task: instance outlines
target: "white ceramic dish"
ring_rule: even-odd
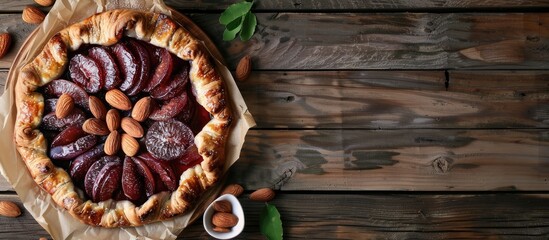
[[[233,238],[237,236],[241,233],[243,229],[245,224],[244,213],[241,205],[239,201],[236,197],[231,194],[226,194],[219,197],[208,206],[203,215],[203,224],[206,231],[213,237],[220,239],[229,239]],[[232,227],[230,232],[223,233],[214,231],[213,229],[214,225],[212,223],[212,216],[215,211],[213,208],[214,203],[220,200],[226,200],[230,202],[232,207],[232,213],[238,217],[238,222],[236,226]]]

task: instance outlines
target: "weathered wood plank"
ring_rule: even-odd
[[[441,0],[388,0],[366,1],[342,0],[271,0],[269,1],[257,1],[253,9],[263,11],[299,11],[308,10],[325,11],[327,10],[332,11],[336,10],[340,11],[351,10],[390,10],[394,11],[399,10],[405,11],[420,10],[441,10],[448,9],[452,10],[478,8],[483,9],[495,9],[499,10],[506,9],[524,9],[546,7],[548,6],[547,2],[540,0],[522,0],[518,1],[508,0],[501,0],[496,2],[489,0],[480,0],[476,1],[470,0],[449,1]],[[184,11],[198,10],[203,11],[221,11],[231,4],[237,2],[233,0],[166,0],[163,2],[172,7]],[[4,0],[1,11],[20,11],[27,5],[36,5],[33,0],[10,1]]]
[[[201,26],[221,49],[231,68],[234,68],[239,59],[246,54],[252,55],[255,69],[434,69],[461,68],[520,69],[547,69],[549,54],[544,50],[549,44],[549,32],[545,26],[549,26],[549,13],[379,13],[258,13],[258,31],[250,41],[243,43],[238,40],[224,43],[221,38],[223,30],[218,21],[218,14],[192,14],[192,19]],[[9,55],[0,60],[0,68],[8,68],[21,43],[35,26],[24,24],[18,14],[1,14],[0,19],[0,32],[6,29],[15,34],[16,43]]]
[[[545,215],[549,211],[548,194],[483,194],[479,195],[387,194],[374,193],[340,194],[295,194],[282,192],[271,202],[277,206],[282,218],[285,239],[307,238],[312,239],[493,239],[545,239],[549,233],[549,218]],[[23,210],[23,215],[17,218],[0,217],[0,235],[4,239],[36,239],[49,236],[27,212]],[[264,204],[248,201],[246,195],[240,198],[245,212],[246,224],[244,231],[237,239],[264,239],[259,232],[259,215]],[[201,219],[183,231],[178,239],[212,239],[203,228]],[[13,195],[2,194],[0,200],[16,201],[21,207],[20,200]]]
[[[247,54],[252,56],[255,69],[423,69],[472,68],[505,69],[547,69],[549,56],[545,50],[549,43],[549,32],[545,26],[549,25],[549,13],[448,13],[442,14],[420,13],[361,13],[339,14],[299,13],[263,13],[257,15],[259,24],[258,31],[251,40],[245,43],[238,41],[222,42],[221,38],[223,29],[217,22],[217,18],[208,14],[192,15],[193,20],[200,26],[218,43],[230,65],[233,69],[241,57]]]
[[[237,83],[258,124],[257,128],[359,128],[382,129],[409,128],[498,128],[521,127],[549,127],[549,84],[549,71],[453,71],[449,73],[449,89],[445,85],[445,73],[440,71],[259,71],[252,74],[247,81]]]
[[[241,157],[231,170],[232,181],[243,184],[248,190],[263,187],[272,187],[284,190],[390,190],[419,191],[498,191],[502,190],[535,191],[548,191],[549,187],[547,183],[549,164],[549,130],[446,130],[442,129],[402,130],[342,130],[295,130],[281,131],[252,130],[248,133]]]

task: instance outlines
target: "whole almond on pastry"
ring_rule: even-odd
[[[66,94],[62,94],[59,98],[56,104],[55,110],[55,114],[57,118],[64,118],[70,114],[74,108],[75,103],[73,99],[70,95]]]
[[[121,146],[123,151],[126,155],[131,157],[137,154],[137,153],[139,149],[139,144],[136,139],[131,136],[127,134],[122,134],[121,141]]]
[[[148,118],[152,111],[152,101],[151,97],[144,97],[135,103],[135,106],[133,107],[131,115],[133,119],[138,120],[136,121],[142,122],[146,120]]]
[[[91,118],[89,119],[88,119],[83,123],[82,128],[85,132],[90,134],[97,135],[101,136],[108,135],[110,132],[105,122],[99,119],[95,118]]]
[[[259,189],[250,194],[249,198],[254,201],[267,202],[271,200],[275,197],[275,193],[272,189],[268,188],[262,188],[260,189]]]
[[[110,133],[105,141],[104,150],[104,152],[108,155],[112,155],[116,154],[119,151],[121,143],[120,134],[115,130]]]
[[[135,138],[139,138],[143,137],[144,133],[144,131],[142,127],[139,122],[134,119],[130,117],[126,117],[122,119],[121,123],[121,127],[124,132],[131,136]]]
[[[14,203],[10,201],[0,201],[0,214],[1,216],[12,217],[16,217],[20,215],[21,213],[20,208]]]
[[[226,200],[218,200],[220,201],[216,201],[213,205],[213,209],[219,212],[224,212],[228,213],[232,212],[232,206],[230,202]]]
[[[212,217],[212,224],[218,227],[230,228],[235,226],[238,222],[238,217],[232,213],[216,212]]]
[[[235,196],[235,197],[239,197],[243,192],[244,191],[243,187],[237,184],[230,184],[225,187],[221,193],[221,195],[227,194],[231,194]]]
[[[110,131],[114,131],[118,129],[120,126],[120,121],[121,123],[119,111],[115,109],[111,109],[107,112],[106,117],[106,122],[107,126]]]
[[[105,120],[107,110],[105,106],[102,101],[98,98],[94,96],[90,96],[89,99],[89,106],[90,110],[94,117],[103,120]]]
[[[129,110],[133,107],[132,106],[130,99],[121,91],[117,89],[112,89],[107,92],[105,96],[105,99],[111,106],[120,110],[125,110],[123,111]]]
[[[11,35],[8,33],[4,33],[0,34],[0,58],[4,57],[10,49],[11,43]]]
[[[237,80],[241,81],[245,81],[249,77],[251,73],[252,67],[251,57],[248,55],[247,55],[243,57],[239,62],[236,69],[236,76]]]
[[[42,6],[47,7],[48,7],[54,4],[55,0],[33,0],[38,4]]]
[[[26,23],[35,24],[39,24],[43,22],[45,17],[45,15],[41,10],[36,7],[32,6],[28,6],[23,9],[22,18]]]

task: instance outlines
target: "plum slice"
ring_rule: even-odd
[[[57,135],[51,142],[51,146],[52,148],[57,146],[64,145],[74,142],[80,138],[88,134],[82,130],[82,126],[78,124],[74,124],[66,128]]]
[[[104,47],[93,47],[88,50],[88,56],[96,61],[100,66],[103,70],[104,76],[104,89],[109,90],[115,88],[122,83],[122,79],[120,77],[120,73],[117,65],[113,55],[108,48]]]
[[[154,70],[154,72],[148,84],[144,89],[145,92],[149,92],[157,86],[164,83],[169,80],[169,78],[172,74],[174,62],[173,58],[171,54],[167,49],[161,48],[155,52],[156,57],[160,60],[157,66]],[[157,65],[152,65],[155,66]]]
[[[85,115],[83,111],[77,108],[76,108],[66,117],[60,119],[56,117],[55,112],[51,112],[47,114],[42,118],[41,127],[46,130],[50,130],[61,131],[67,127],[71,125],[82,125],[86,119]]]
[[[189,81],[189,64],[186,62],[184,62],[181,69],[174,75],[172,80],[166,81],[156,87],[152,90],[150,92],[151,97],[161,100],[167,100],[185,91],[186,86]]]
[[[116,161],[107,162],[98,173],[92,192],[93,193],[92,197],[95,202],[105,201],[112,198],[114,192],[119,188],[121,180],[122,170],[122,166],[120,162]]]
[[[133,160],[136,165],[138,172],[143,178],[145,189],[146,196],[149,197],[155,193],[155,179],[151,171],[147,165],[140,159],[135,157],[130,158]]]
[[[84,177],[85,179],[86,174],[94,162],[95,163],[98,159],[105,156],[104,149],[104,144],[99,144],[91,149],[75,158],[71,163],[69,170],[70,175],[74,182],[78,183],[83,185]]]
[[[74,142],[64,145],[51,148],[50,153],[50,158],[57,160],[70,160],[87,151],[97,144],[97,140],[96,136],[92,135],[87,135],[80,138]]]
[[[122,181],[122,189],[125,196],[130,200],[136,201],[140,198],[142,194],[141,189],[142,191],[143,184],[141,180],[137,174],[137,167],[135,162],[131,158],[126,156],[123,164]]]
[[[149,114],[149,118],[150,118],[157,121],[164,121],[174,117],[178,114],[183,111],[189,100],[188,99],[187,95],[184,91],[182,94],[164,102],[160,107],[154,109],[150,115]]]
[[[58,98],[49,98],[44,101],[44,113],[46,114],[52,112],[54,112],[56,108],[56,103],[57,105]]]
[[[197,103],[195,106],[195,112],[190,127],[192,130],[194,134],[196,134],[202,130],[202,129],[211,119],[210,113],[201,105]]]
[[[113,52],[121,74],[122,82],[119,88],[122,91],[126,91],[132,87],[136,84],[138,80],[138,76],[140,76],[140,71],[138,59],[137,57],[127,45],[127,43],[119,42],[112,47]]]
[[[193,144],[186,150],[182,157],[170,162],[171,165],[174,172],[176,176],[181,176],[181,174],[189,168],[195,166],[195,165],[200,163],[203,161],[203,157],[199,154],[197,147]]]
[[[97,61],[89,57],[85,56],[81,54],[77,54],[70,60],[69,67],[69,73],[72,80],[84,88],[87,92],[91,93],[95,93],[99,91],[104,86],[105,80],[105,74],[103,69]]]
[[[77,105],[82,107],[87,110],[89,109],[88,101],[89,97],[85,90],[76,84],[72,82],[67,80],[59,79],[60,80],[55,80],[44,87],[44,92],[49,95],[58,97],[65,93],[71,96]]]
[[[135,40],[129,40],[128,45],[133,51],[136,55],[137,59],[140,63],[139,67],[139,73],[137,77],[137,83],[127,91],[127,95],[132,96],[137,94],[141,92],[147,85],[149,81],[150,67],[151,69],[150,61],[150,57],[146,48],[139,42]]]
[[[138,158],[144,161],[147,166],[155,172],[156,172],[165,185],[169,189],[167,190],[173,191],[177,189],[177,183],[175,175],[170,165],[165,161],[159,160],[155,158],[149,153],[144,153],[140,155],[139,154]]]
[[[169,120],[171,121],[157,122],[151,125],[147,132],[145,142],[147,150],[156,158],[168,161],[181,157],[184,153],[187,147],[188,147],[194,142],[194,136],[190,128],[181,122],[176,120]]]
[[[104,156],[92,164],[85,176],[84,183],[85,191],[87,195],[91,198],[93,198],[93,190],[98,176],[103,167],[109,162],[120,162],[119,158],[115,156]]]

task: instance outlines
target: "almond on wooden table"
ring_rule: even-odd
[[[57,118],[64,118],[70,114],[74,108],[75,103],[74,102],[73,98],[69,95],[64,93],[59,98],[56,104],[55,110],[55,114]]]
[[[228,228],[234,227],[238,222],[238,217],[235,215],[231,213],[220,212],[216,212],[212,217],[212,222],[215,226],[219,227]]]
[[[48,7],[54,4],[55,2],[55,0],[34,0],[37,4],[42,5],[40,6]]]
[[[247,55],[243,57],[239,62],[236,69],[236,76],[237,80],[241,81],[245,81],[249,77],[251,73],[252,67],[251,57],[248,55]]]
[[[20,208],[14,203],[10,201],[0,201],[0,214],[1,216],[12,217],[16,217],[20,215],[21,213]]]
[[[10,49],[11,43],[11,35],[8,33],[4,33],[0,34],[0,58],[4,57]]]
[[[268,188],[262,188],[255,191],[249,196],[250,200],[263,202],[267,202],[271,200],[275,197],[275,193],[272,189]]]
[[[45,15],[41,10],[36,7],[32,6],[26,6],[23,10],[22,17],[23,21],[27,22],[25,23],[35,24],[39,24],[43,22],[45,17]]]
[[[221,195],[227,194],[231,194],[235,196],[235,197],[239,197],[243,192],[244,191],[243,187],[238,184],[230,184],[225,187],[221,193]]]

